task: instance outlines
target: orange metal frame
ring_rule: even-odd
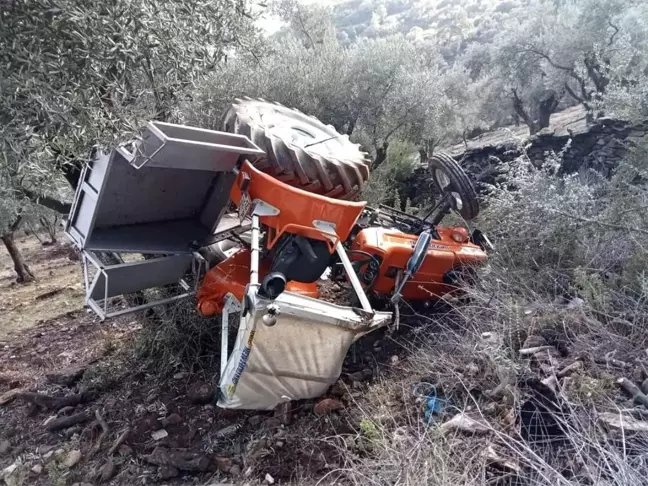
[[[288,232],[323,241],[329,242],[329,249],[332,254],[337,240],[346,241],[367,202],[356,202],[337,200],[316,194],[310,193],[282,182],[256,169],[246,160],[240,169],[237,179],[230,192],[230,198],[238,206],[242,196],[241,187],[248,176],[249,180],[247,191],[252,200],[258,199],[278,209],[280,213],[276,216],[266,216],[260,217],[261,224],[273,229],[275,233],[268,240],[267,247],[271,249],[281,235]],[[330,222],[335,224],[335,235],[327,233],[315,227],[313,222],[318,220]]]
[[[486,261],[487,255],[480,247],[468,242],[463,243],[457,242],[452,238],[453,231],[466,230],[462,228],[440,227],[436,229],[441,239],[432,240],[430,247],[419,271],[412,276],[402,291],[402,295],[405,300],[429,300],[457,289],[453,286],[444,283],[444,274],[458,267],[477,265]],[[392,295],[395,285],[395,274],[390,269],[404,270],[413,252],[417,236],[379,227],[374,227],[361,230],[352,242],[352,249],[369,253],[381,259],[380,273],[372,285],[372,291],[378,294]],[[387,273],[393,276],[388,277]]]
[[[245,160],[230,193],[230,198],[236,205],[240,205],[244,187],[251,200],[259,200],[279,210],[276,216],[259,216],[260,223],[267,228],[266,248],[271,249],[285,232],[327,242],[331,254],[338,242],[347,240],[366,203],[337,200],[302,190],[286,184],[267,174],[260,172]],[[481,248],[469,242],[465,228],[437,228],[439,239],[433,240],[420,270],[408,281],[402,292],[402,297],[407,300],[429,300],[455,290],[453,286],[444,282],[444,275],[457,267],[475,265],[485,262],[488,256]],[[412,255],[417,236],[379,227],[361,230],[352,242],[352,249],[367,252],[381,259],[380,273],[371,287],[376,294],[391,295],[395,286],[395,273],[404,269]],[[221,312],[226,294],[231,292],[239,301],[243,300],[250,275],[250,250],[241,250],[209,271],[206,275],[198,291],[198,311],[203,315],[208,316]],[[316,283],[305,284],[292,281],[287,284],[286,290],[315,298],[320,297]],[[335,224],[335,235],[315,226],[317,220]],[[261,279],[269,272],[269,262],[261,260],[258,274]],[[465,242],[456,242],[452,233],[458,233]]]

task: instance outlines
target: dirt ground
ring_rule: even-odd
[[[314,407],[320,400],[293,402],[289,410],[269,412],[228,411],[214,407],[214,388],[218,377],[215,369],[189,373],[186,368],[160,370],[137,357],[138,340],[145,325],[133,315],[105,322],[83,309],[80,262],[70,261],[67,243],[43,248],[30,239],[19,240],[26,259],[39,279],[35,284],[12,284],[11,268],[2,269],[2,337],[0,348],[0,478],[11,486],[34,485],[53,486],[166,484],[311,484],[312,478],[322,478],[343,464],[335,445],[325,438],[353,431],[347,417],[339,413],[315,414]],[[405,352],[399,340],[376,331],[354,346],[345,363],[343,377],[326,395],[338,406],[349,407],[362,396],[363,389]],[[168,451],[181,455],[182,468],[171,465],[157,456]]]
[[[75,252],[62,234],[58,236],[60,241],[54,245],[44,246],[33,236],[20,235],[16,237],[17,244],[30,268],[37,278],[36,282],[24,285],[16,284],[12,261],[3,247],[0,254],[0,343],[7,339],[11,333],[30,328],[40,323],[45,322],[71,312],[75,312],[83,308],[83,291],[81,267],[75,259]]]

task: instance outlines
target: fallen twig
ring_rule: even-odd
[[[631,396],[633,400],[643,405],[648,409],[648,396],[641,391],[635,384],[625,378],[619,378],[616,383]]]
[[[561,370],[556,373],[556,377],[560,378],[564,377],[573,372],[579,370],[583,368],[583,362],[581,361],[576,361]]]
[[[536,354],[536,353],[548,350],[554,349],[554,347],[550,345],[546,345],[544,346],[540,346],[528,348],[520,349],[519,351],[519,355],[522,356],[527,356]]]
[[[51,432],[59,430],[66,429],[74,425],[85,422],[89,420],[89,416],[84,412],[72,415],[61,417],[53,420],[46,425],[46,429]]]
[[[49,396],[44,394],[28,392],[17,393],[15,397],[34,404],[44,410],[52,410],[57,411],[68,406],[75,406],[90,400],[90,396],[86,393],[82,393],[59,398]]]
[[[102,427],[102,431],[98,438],[96,442],[88,453],[88,457],[92,457],[94,454],[100,450],[102,443],[105,437],[109,432],[109,428],[107,424],[100,414],[98,409],[94,411],[97,423]]]
[[[612,358],[594,358],[593,361],[598,364],[609,366],[610,365],[615,366],[621,368],[628,368],[632,366],[631,364]]]
[[[126,439],[130,433],[130,428],[126,428],[118,437],[113,444],[109,450],[108,453],[109,456],[115,453],[120,446]]]

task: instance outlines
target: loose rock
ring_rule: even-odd
[[[198,381],[192,384],[187,391],[187,395],[189,399],[193,404],[200,405],[204,405],[210,403],[213,399],[215,391],[214,387],[203,382]]]
[[[6,392],[0,396],[0,405],[5,405],[7,404],[16,398],[16,396],[24,392],[24,390],[20,388],[15,388]]]
[[[7,454],[11,448],[11,443],[7,440],[2,440],[4,441],[0,441],[0,456]]]
[[[273,477],[268,473],[267,473],[264,478],[266,483],[270,485],[274,484],[275,481]]]
[[[211,465],[210,469],[216,471],[220,471],[226,473],[230,472],[233,464],[231,458],[220,456],[212,456],[211,461]]]
[[[459,431],[470,434],[480,434],[487,433],[490,429],[488,425],[480,418],[472,417],[465,413],[459,413],[446,422],[441,425],[441,430],[445,432],[452,431]]]
[[[42,473],[43,467],[41,464],[35,464],[31,469],[31,470],[33,473],[38,475]]]
[[[80,451],[78,450],[73,450],[71,451],[70,451],[65,460],[63,464],[67,467],[70,468],[74,467],[80,460],[82,456]]]
[[[612,429],[636,432],[648,433],[648,422],[635,419],[635,418],[617,413],[607,412],[599,413],[599,420]]]
[[[129,446],[127,444],[123,444],[119,446],[118,451],[119,455],[124,456],[129,456],[133,454],[133,449]]]
[[[100,479],[104,482],[108,481],[113,478],[116,472],[116,467],[114,463],[110,459],[100,468]]]
[[[248,424],[254,427],[256,427],[261,424],[262,420],[263,422],[264,417],[260,415],[255,415],[253,416],[248,418]]]
[[[179,476],[180,472],[176,467],[166,465],[168,466],[163,466],[159,467],[158,471],[158,475],[161,480],[165,480],[173,478]]]
[[[82,377],[86,370],[86,367],[77,366],[79,367],[71,367],[50,373],[46,375],[47,380],[51,383],[69,387],[73,385]]]
[[[365,376],[364,370],[362,370],[357,372],[351,373],[348,374],[349,379],[355,382],[358,382],[364,380]]]
[[[165,427],[169,425],[176,425],[181,423],[182,422],[182,418],[177,413],[173,413],[163,419],[162,418],[162,423]]]
[[[321,400],[315,405],[314,410],[315,414],[320,415],[325,415],[330,413],[333,411],[343,408],[343,406],[341,402],[335,399],[331,398],[326,398]]]
[[[153,431],[151,434],[152,438],[157,441],[162,439],[168,437],[168,433],[165,429],[161,429],[159,430]]]

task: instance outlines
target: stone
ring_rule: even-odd
[[[82,432],[82,428],[78,426],[74,426],[69,428],[64,431],[64,435],[67,439],[71,439],[74,435],[79,434]]]
[[[5,405],[14,400],[17,395],[24,392],[25,390],[21,388],[15,388],[6,392],[0,396],[0,405]]]
[[[440,428],[443,432],[458,431],[470,434],[483,434],[489,432],[491,429],[483,419],[475,417],[472,417],[466,413],[459,413],[446,422],[442,424]]]
[[[263,426],[266,428],[271,429],[279,428],[281,426],[281,422],[278,418],[272,417],[270,417],[263,422]]]
[[[47,380],[51,383],[69,387],[73,385],[82,377],[86,370],[86,367],[80,366],[76,366],[74,367],[70,367],[50,373],[46,374]]]
[[[181,423],[182,422],[182,418],[177,413],[173,413],[163,419],[162,418],[162,423],[165,427],[169,425],[177,425]]]
[[[168,433],[165,429],[161,429],[159,430],[154,431],[151,433],[151,437],[156,441],[166,438],[169,434]]]
[[[273,485],[275,481],[273,477],[268,473],[266,473],[264,480],[266,484]]]
[[[31,469],[31,470],[33,473],[38,475],[42,473],[43,467],[41,464],[35,464]]]
[[[4,440],[0,441],[0,456],[6,455],[10,450],[11,448],[11,443],[7,440]]]
[[[248,418],[248,424],[252,426],[252,427],[256,427],[260,425],[264,418],[263,416],[259,415],[255,415]]]
[[[365,379],[365,375],[364,370],[363,370],[348,374],[349,379],[355,382],[363,381]]]
[[[179,476],[180,472],[176,467],[167,465],[158,467],[158,475],[161,480],[165,480],[173,478]]]
[[[117,471],[116,467],[112,460],[108,458],[108,461],[101,467],[100,471],[99,476],[102,482],[106,482],[113,478]]]
[[[578,297],[574,297],[576,298],[571,299],[567,306],[568,309],[575,309],[582,308],[584,304],[584,300]]]
[[[331,398],[326,398],[321,400],[315,405],[314,410],[315,415],[325,415],[330,413],[336,410],[343,408],[343,406],[341,402],[335,399]]]
[[[133,454],[133,450],[129,445],[125,444],[121,444],[118,449],[118,451],[119,455],[124,456],[129,456]]]
[[[222,456],[217,456],[213,455],[211,459],[211,462],[215,469],[222,472],[227,473],[231,470],[233,463],[231,458]]]
[[[470,376],[475,376],[479,374],[480,372],[480,368],[476,363],[472,362],[466,366],[466,373]]]
[[[52,451],[54,451],[53,450],[55,446],[49,445],[39,445],[36,451],[39,454],[44,455]]]
[[[66,467],[71,468],[72,468],[78,464],[81,459],[82,456],[80,451],[78,450],[73,450],[68,453],[68,454],[63,463]]]
[[[200,381],[199,381],[192,384],[187,391],[187,395],[191,403],[198,405],[205,405],[212,402],[214,395],[215,391],[214,387],[210,385]]]
[[[648,422],[638,420],[632,417],[618,413],[608,412],[599,413],[598,419],[611,429],[620,430],[624,431],[625,433],[634,432],[648,434]]]

